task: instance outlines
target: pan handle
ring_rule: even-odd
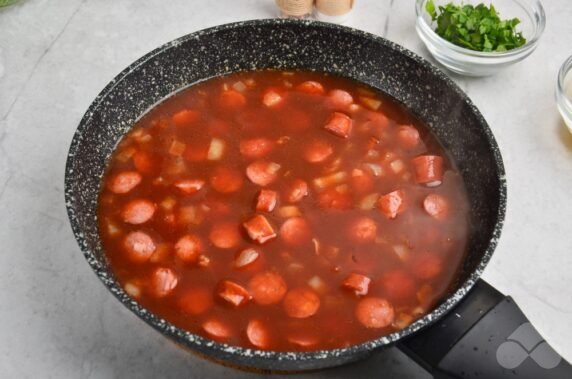
[[[557,353],[540,335],[528,320],[510,296],[505,296],[484,281],[480,279],[455,308],[432,325],[399,342],[398,347],[437,378],[528,378],[533,379],[572,378],[572,366]]]

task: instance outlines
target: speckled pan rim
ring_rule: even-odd
[[[115,297],[140,318],[157,330],[176,341],[185,341],[188,347],[194,346],[201,350],[206,350],[226,356],[249,357],[273,361],[308,361],[321,360],[333,357],[342,358],[347,357],[346,362],[351,361],[351,357],[366,353],[388,345],[415,332],[439,319],[453,308],[470,290],[483,273],[497,245],[505,218],[507,194],[505,170],[498,145],[484,118],[470,99],[454,82],[439,69],[418,55],[403,47],[378,36],[352,28],[310,20],[261,19],[220,25],[189,34],[167,43],[145,55],[130,65],[112,80],[96,97],[84,115],[73,137],[66,162],[65,183],[65,198],[68,215],[74,235],[87,261],[96,274]],[[483,127],[483,131],[492,150],[499,178],[499,204],[496,223],[490,241],[477,267],[459,288],[430,313],[403,329],[389,335],[345,348],[307,352],[280,352],[251,349],[216,342],[183,330],[154,315],[128,296],[109,273],[100,265],[93,252],[88,248],[87,243],[76,217],[76,212],[72,204],[73,196],[71,191],[73,168],[73,160],[78,151],[84,129],[98,107],[120,81],[150,59],[188,40],[236,28],[253,27],[268,25],[288,25],[299,24],[340,31],[378,44],[395,51],[411,59],[417,64],[427,69],[446,85],[453,89],[469,107]]]

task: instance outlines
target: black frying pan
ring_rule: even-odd
[[[298,371],[336,366],[363,358],[375,351],[394,343],[436,375],[495,378],[519,376],[529,378],[555,378],[572,377],[572,369],[538,334],[510,298],[502,295],[479,278],[494,251],[503,224],[506,204],[506,183],[501,155],[490,129],[480,113],[463,92],[442,72],[410,51],[376,36],[348,28],[322,23],[279,20],[261,20],[220,26],[188,35],[164,45],[135,62],[115,78],[94,100],[80,123],[70,147],[65,176],[66,205],[75,236],[89,264],[106,286],[127,308],[164,335],[185,347],[219,361],[241,367],[267,370]],[[472,227],[467,256],[462,265],[461,273],[451,292],[432,312],[401,331],[348,348],[313,352],[272,352],[241,348],[218,343],[182,330],[155,316],[129,297],[118,284],[108,265],[100,242],[96,218],[97,199],[107,159],[120,139],[143,113],[173,92],[202,80],[238,71],[270,68],[315,70],[348,77],[378,89],[400,101],[429,126],[456,162],[466,183],[471,205]]]

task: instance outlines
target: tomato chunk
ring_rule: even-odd
[[[151,279],[151,283],[153,291],[155,296],[160,297],[164,297],[171,293],[178,284],[178,278],[174,271],[168,268],[161,267],[156,269],[153,273]]]
[[[320,299],[312,290],[305,288],[297,288],[289,291],[286,295],[283,303],[284,309],[289,316],[295,318],[305,318],[313,316],[318,310],[320,306]]]
[[[254,320],[250,320],[247,326],[246,333],[248,339],[251,344],[257,347],[262,349],[266,349],[270,346],[271,340],[269,328],[261,321],[256,319],[252,319]]]
[[[249,236],[253,240],[259,243],[259,244],[263,244],[275,238],[277,235],[272,226],[268,221],[263,215],[257,215],[249,220],[243,223],[243,225]]]
[[[324,129],[337,136],[343,138],[348,138],[351,132],[352,128],[352,119],[346,115],[342,113],[338,112],[334,112],[330,118],[324,126]]]
[[[374,241],[376,237],[377,231],[377,226],[374,220],[368,217],[364,217],[357,218],[350,226],[349,233],[349,237],[353,240],[358,243],[366,243]]]
[[[266,161],[256,161],[247,166],[246,174],[250,181],[260,186],[266,186],[273,182],[278,176],[278,172],[281,166],[277,163]]]
[[[258,138],[253,138],[241,140],[239,148],[241,153],[245,158],[254,159],[258,159],[263,157],[270,153],[275,147],[275,142],[267,138],[260,137]]]
[[[241,305],[246,304],[250,298],[250,295],[246,289],[240,285],[236,283],[229,280],[224,280],[219,283],[217,292],[218,296],[227,302],[237,307]]]
[[[406,271],[402,269],[394,269],[385,273],[380,280],[380,284],[384,294],[391,300],[398,303],[406,302],[412,299],[415,295],[416,288],[416,283],[412,276]]]
[[[126,204],[123,208],[121,212],[121,216],[124,222],[135,225],[142,224],[148,221],[152,218],[154,214],[156,209],[156,205],[152,201],[145,199],[134,199]]]
[[[174,247],[175,253],[179,259],[185,263],[190,264],[196,263],[204,249],[203,244],[200,238],[195,235],[189,234],[180,238],[176,243]]]
[[[200,115],[199,111],[186,109],[178,112],[173,115],[171,120],[176,127],[185,127],[190,126],[200,119]]]
[[[218,319],[211,318],[202,323],[202,327],[204,331],[212,337],[218,339],[227,339],[232,336],[232,330],[230,326],[226,323]]]
[[[425,186],[432,187],[438,186],[442,183],[443,177],[443,157],[432,155],[422,155],[424,156],[419,156],[413,159],[414,168],[415,172],[415,176],[417,183],[427,185]]]
[[[187,195],[191,195],[196,193],[202,189],[205,185],[205,181],[201,179],[186,179],[182,180],[177,180],[172,184],[183,193]]]
[[[283,241],[287,244],[293,246],[298,246],[309,242],[312,236],[310,224],[304,219],[300,217],[292,217],[285,221],[282,225],[280,229],[280,236]]]
[[[210,232],[209,237],[214,246],[219,248],[226,249],[234,247],[238,245],[241,240],[241,236],[237,225],[233,223],[221,223],[213,225],[213,226]]]
[[[153,254],[157,248],[155,243],[151,237],[147,233],[140,231],[135,231],[127,234],[123,242],[123,246],[130,260],[137,263],[142,263],[147,261]]]
[[[449,206],[448,201],[442,196],[438,194],[430,194],[426,196],[423,202],[423,206],[426,212],[431,216],[438,220],[443,220],[447,218]]]
[[[358,304],[355,311],[356,317],[361,324],[367,328],[383,328],[389,326],[393,321],[395,317],[394,307],[385,299],[374,297],[369,297],[361,300]]]
[[[300,202],[303,198],[309,194],[308,188],[308,184],[304,181],[300,179],[295,179],[289,183],[285,196],[286,200],[291,203],[295,203]]]
[[[267,271],[255,275],[250,281],[248,285],[249,290],[255,302],[262,305],[267,305],[279,303],[287,292],[287,286],[282,276],[277,273]]]
[[[356,295],[361,296],[367,295],[371,281],[371,279],[364,275],[356,273],[352,273],[346,277],[343,282],[342,286],[354,292]]]
[[[185,295],[182,295],[178,302],[179,308],[184,312],[191,315],[197,315],[201,314],[205,312],[212,307],[213,303],[213,297],[211,292],[212,291],[205,287],[197,287],[186,290]]]
[[[405,192],[402,190],[396,190],[384,195],[380,197],[377,203],[377,207],[386,218],[391,219],[396,218],[398,214],[402,212],[405,208]]]
[[[318,139],[309,142],[304,149],[303,157],[307,162],[312,163],[319,163],[323,162],[329,158],[333,153],[333,147],[325,140]]]
[[[324,87],[319,82],[313,81],[306,81],[296,86],[296,90],[302,92],[310,94],[319,95],[321,95],[325,93]]]
[[[134,171],[124,171],[114,176],[108,183],[108,187],[111,192],[118,194],[124,194],[129,192],[141,183],[143,177],[138,172]]]
[[[331,103],[335,108],[340,109],[345,109],[350,106],[354,102],[353,97],[347,91],[336,89],[329,91],[328,97]]]
[[[410,125],[400,125],[397,130],[397,135],[399,143],[404,147],[409,149],[414,148],[419,144],[420,140],[420,135],[417,129]]]
[[[256,206],[256,210],[262,212],[272,212],[277,204],[278,196],[277,192],[272,190],[262,189],[259,193],[257,199]]]
[[[238,191],[242,187],[243,183],[243,177],[240,171],[233,168],[227,167],[217,167],[214,171],[210,179],[210,183],[213,188],[218,192],[223,193],[230,193]]]

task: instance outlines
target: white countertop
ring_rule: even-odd
[[[66,153],[77,124],[94,97],[118,73],[131,62],[161,44],[185,34],[222,23],[277,15],[273,0],[162,1],[28,0],[0,12],[0,378],[152,378],[163,377],[240,378],[250,376],[206,361],[182,351],[136,318],[108,293],[85,262],[71,232],[64,205],[63,182]],[[503,293],[511,294],[539,331],[570,362],[572,354],[572,135],[568,133],[556,110],[553,93],[558,67],[572,52],[572,3],[568,0],[544,1],[548,23],[537,51],[521,63],[493,77],[481,79],[454,78],[478,106],[494,131],[505,161],[508,184],[508,211],[502,239],[483,277]],[[358,0],[354,14],[348,25],[381,35],[428,58],[428,54],[414,31],[414,0]],[[429,377],[398,350],[390,349],[349,367],[306,375],[312,377]]]

